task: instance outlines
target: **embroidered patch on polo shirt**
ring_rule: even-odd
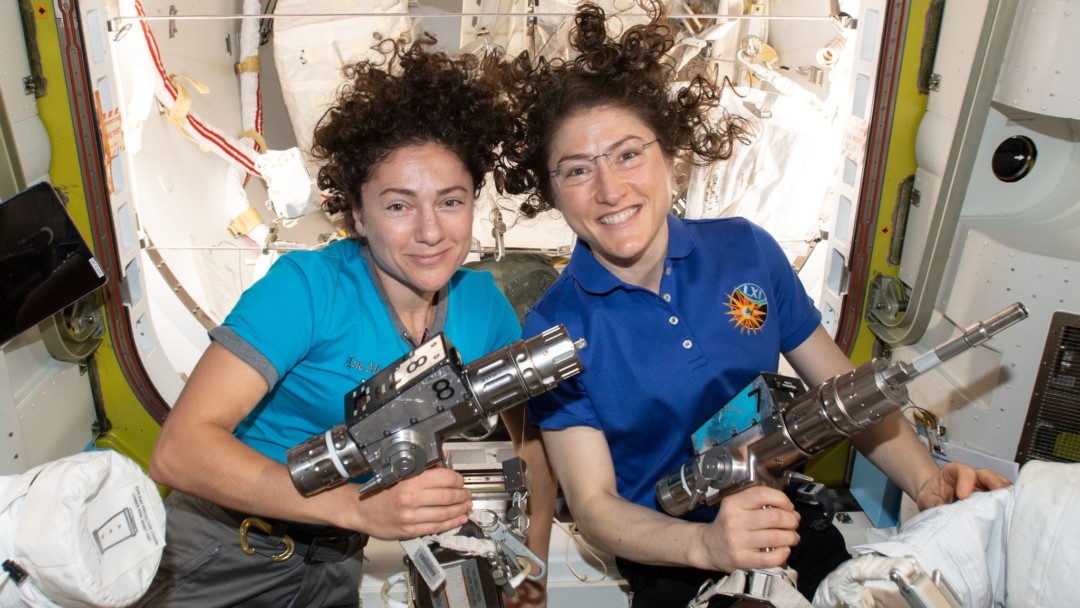
[[[729,310],[726,314],[730,317],[730,321],[743,333],[756,333],[761,330],[766,321],[768,310],[768,302],[764,290],[754,283],[745,283],[735,288],[732,294],[727,294],[728,300],[726,304]]]

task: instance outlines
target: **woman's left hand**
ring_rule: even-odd
[[[977,469],[969,465],[958,463],[947,463],[936,474],[925,481],[916,494],[915,501],[919,508],[923,510],[967,498],[976,491],[994,490],[1012,485],[1008,479],[988,469],[983,468]]]

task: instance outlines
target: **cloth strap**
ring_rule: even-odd
[[[249,528],[249,534],[257,534],[271,541],[276,541],[283,545],[282,538],[287,535],[293,540],[295,555],[303,558],[306,563],[337,563],[349,558],[358,550],[365,546],[370,538],[366,534],[335,528],[327,528],[320,530],[307,529],[286,521],[262,518],[273,526],[269,534],[256,527]],[[248,516],[231,509],[220,507],[230,518],[235,520],[238,527]]]

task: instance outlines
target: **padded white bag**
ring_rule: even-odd
[[[19,475],[0,477],[0,559],[6,572],[0,573],[0,606],[63,607],[114,607],[130,605],[146,592],[158,567],[165,543],[165,509],[155,484],[134,461],[110,449],[81,453],[44,464]],[[20,583],[13,574],[25,574]]]
[[[814,602],[814,607],[907,605],[890,579],[892,567],[910,556],[927,572],[939,571],[965,608],[1072,608],[1080,595],[1080,547],[1075,540],[1080,537],[1080,463],[1057,463],[1029,461],[1022,467],[1014,484],[1006,489],[977,493],[965,500],[921,512],[904,524],[902,532],[884,541],[857,546],[852,551],[859,556],[843,564],[819,586]]]
[[[343,67],[361,59],[379,59],[383,56],[372,49],[378,42],[378,38],[393,39],[412,31],[412,20],[403,16],[409,12],[407,0],[279,0],[275,3],[274,38],[274,61],[285,106],[290,117],[297,146],[308,161],[308,174],[314,177],[318,174],[318,165],[307,157],[316,125],[335,100],[337,91],[344,81]]]

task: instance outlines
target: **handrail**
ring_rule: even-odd
[[[914,344],[922,337],[930,321],[956,230],[995,88],[998,74],[1003,61],[1018,4],[1018,0],[989,0],[987,13],[973,55],[976,59],[958,115],[953,142],[946,159],[938,195],[931,206],[924,197],[921,206],[932,208],[926,247],[914,280],[906,312],[893,324],[879,319],[880,323],[868,322],[868,327],[877,337],[892,345]]]

